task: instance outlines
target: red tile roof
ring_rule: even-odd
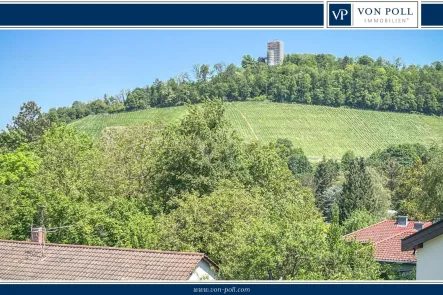
[[[112,280],[188,280],[200,261],[204,261],[212,267],[217,267],[211,260],[201,253],[159,251],[136,249],[101,247],[75,245],[45,244],[42,251],[42,246],[37,243],[0,240],[0,280]]]
[[[412,251],[401,251],[401,240],[417,231],[414,227],[414,221],[409,221],[407,226],[399,226],[396,220],[385,220],[375,224],[344,236],[345,239],[355,239],[360,242],[372,242],[375,246],[375,259],[378,261],[405,262],[416,262],[416,258]],[[433,223],[430,222],[424,223],[424,229]]]

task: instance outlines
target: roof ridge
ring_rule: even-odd
[[[414,232],[417,230],[411,229],[406,228],[406,229],[396,234],[389,236],[386,238],[374,243],[374,245],[378,244],[387,240],[397,237],[399,235],[403,234],[407,232]]]
[[[390,219],[387,219],[383,220],[374,224],[368,226],[359,230],[352,232],[343,236],[344,237],[351,236],[349,235],[354,234],[367,229],[375,226],[379,224],[383,223],[387,221],[391,221]],[[392,221],[394,221],[393,219]]]
[[[396,220],[394,219],[385,219],[381,221],[374,224],[368,226],[359,230],[352,232],[343,236],[343,237],[347,237],[351,235],[367,229],[371,228],[380,224],[388,221],[392,221],[396,222]],[[420,221],[408,220],[408,225],[410,221],[411,222],[413,223],[418,222],[423,222],[424,226],[425,225],[430,222],[426,221]],[[409,229],[408,226],[403,227],[406,229]]]
[[[97,246],[85,245],[69,244],[47,243],[45,243],[45,246],[60,247],[82,248],[99,249],[105,250],[124,251],[140,252],[155,253],[171,254],[194,255],[198,255],[204,257],[206,256],[209,259],[204,253],[196,252],[187,252],[173,251],[155,250],[136,248],[111,247],[109,246]],[[38,243],[27,241],[6,240],[0,239],[0,243],[14,243],[19,244],[38,245]]]

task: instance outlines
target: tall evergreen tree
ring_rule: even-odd
[[[374,212],[375,210],[373,206],[375,198],[375,191],[372,182],[371,175],[367,169],[364,158],[359,158],[355,159],[349,163],[349,169],[345,176],[345,180],[339,203],[340,211],[340,221],[342,222],[348,218],[353,211],[365,209],[370,212]]]
[[[315,172],[314,179],[314,185],[313,190],[317,199],[325,192],[325,190],[331,186],[336,178],[337,178],[340,167],[338,163],[331,159],[326,160],[324,156],[322,160],[318,165]]]

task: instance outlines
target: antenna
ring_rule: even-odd
[[[31,223],[31,238],[32,242],[35,242],[40,244],[42,257],[44,257],[44,250],[46,234],[46,229],[44,225],[45,216],[44,215],[45,206],[43,205],[39,205],[40,213],[38,217],[37,218],[37,224],[38,224],[35,228],[33,223],[32,225]]]
[[[46,230],[44,226],[44,211],[45,207],[43,204],[39,206],[41,215],[40,226],[40,231],[43,231],[43,236],[41,240],[41,252],[43,258],[44,256],[44,249],[46,234]]]
[[[70,225],[68,226],[63,226],[52,228],[47,229],[47,231],[45,232],[50,233],[55,232],[62,229],[73,227],[75,225]]]
[[[44,227],[44,207],[45,206],[41,205],[39,206],[40,210],[40,219],[38,215],[37,216],[37,224],[34,228],[34,224],[31,224],[31,241],[35,243],[38,243],[41,247],[41,257],[44,257],[44,245],[45,241],[46,231]]]
[[[35,227],[34,228],[34,224],[31,224],[31,233],[32,241],[35,242],[39,243],[41,246],[41,253],[43,258],[44,256],[44,251],[46,234],[55,232],[68,228],[72,227],[75,225],[62,226],[60,225],[59,227],[51,228],[46,229],[44,224],[45,220],[45,207],[43,204],[39,206],[40,212],[39,217],[36,218],[41,220],[37,221],[39,225]]]
[[[45,206],[43,205],[41,205],[39,206],[41,215],[40,220],[40,226],[44,228],[44,212]]]

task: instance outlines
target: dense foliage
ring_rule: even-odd
[[[30,142],[23,138],[19,148],[10,147],[1,151],[0,180],[0,238],[24,240],[29,239],[29,227],[42,224],[53,229],[47,237],[50,242],[186,251],[202,251],[220,265],[220,277],[228,279],[380,279],[381,271],[373,256],[373,247],[355,242],[346,242],[341,238],[345,230],[365,225],[368,218],[353,217],[351,225],[343,227],[339,218],[342,193],[328,206],[330,224],[325,222],[313,191],[323,179],[328,179],[322,196],[330,189],[329,185],[344,186],[350,181],[343,177],[344,171],[337,162],[325,160],[315,166],[308,162],[302,151],[283,138],[274,144],[244,143],[229,127],[224,117],[224,104],[220,101],[209,101],[201,108],[190,106],[188,115],[178,124],[160,128],[150,125],[134,127],[108,129],[97,142],[70,126],[53,124]],[[381,215],[382,207],[368,208],[370,216]]]
[[[163,107],[202,102],[209,97],[217,97],[228,101],[267,100],[278,102],[293,102],[307,104],[333,106],[345,106],[355,108],[404,112],[417,112],[426,114],[443,115],[443,66],[440,61],[424,66],[412,65],[406,66],[398,57],[393,63],[380,57],[375,60],[367,56],[356,57],[338,57],[328,54],[288,54],[283,65],[271,67],[248,56],[244,56],[240,68],[234,65],[216,64],[212,67],[206,64],[194,66],[192,79],[190,74],[183,73],[166,81],[156,80],[149,86],[123,91],[116,95],[108,96],[85,103],[77,101],[70,107],[53,108],[48,112],[47,117],[51,122],[69,122],[92,114],[109,113],[138,110],[150,107]]]
[[[227,279],[342,279],[365,280],[398,278],[398,271],[375,263],[372,245],[343,241],[342,236],[388,217],[388,208],[419,220],[439,218],[443,211],[443,148],[437,145],[428,148],[420,144],[401,144],[377,151],[367,158],[356,157],[352,151],[345,153],[340,161],[324,158],[317,163],[309,162],[303,150],[285,138],[268,144],[246,142],[228,125],[223,100],[205,100],[206,96],[221,97],[226,100],[269,100],[401,111],[417,111],[429,114],[442,114],[440,81],[443,70],[439,63],[423,67],[408,67],[363,57],[355,61],[349,58],[337,59],[328,55],[290,55],[283,66],[270,68],[248,57],[243,58],[242,67],[216,65],[213,73],[207,65],[195,66],[195,82],[185,75],[165,83],[157,80],[152,86],[85,104],[77,102],[70,108],[53,109],[45,115],[34,102],[25,103],[11,124],[0,135],[0,238],[27,240],[31,225],[43,225],[54,230],[47,235],[50,242],[186,251],[206,252],[220,267],[220,277]],[[202,107],[188,104],[188,113],[179,123],[166,126],[151,125],[109,128],[96,141],[64,123],[94,113],[113,112],[204,101]]]

